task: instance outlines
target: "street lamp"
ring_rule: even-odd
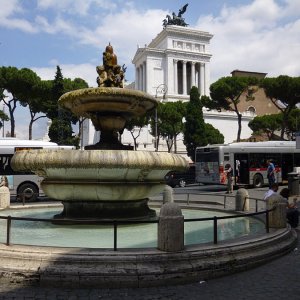
[[[165,84],[160,84],[160,85],[156,87],[155,99],[156,98],[158,98],[158,95],[162,95],[162,99],[163,101],[165,100],[168,89],[167,85]],[[155,113],[155,150],[157,153],[158,149],[158,121],[157,112],[157,108],[156,106]]]

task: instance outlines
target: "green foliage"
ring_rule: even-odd
[[[4,111],[0,110],[0,130],[3,126],[3,122],[8,121],[9,121],[9,117],[8,116]]]
[[[41,82],[40,78],[31,70],[26,68],[20,69],[20,70],[14,67],[0,67],[0,94],[4,103],[7,106],[9,114],[11,129],[11,136],[15,136],[15,119],[14,114],[17,107],[17,102],[23,106],[27,106],[32,98],[36,97],[36,91],[35,87]],[[9,97],[4,97],[4,90],[11,94]]]
[[[253,132],[258,134],[265,133],[267,134],[269,140],[272,140],[274,137],[274,132],[278,130],[280,130],[282,121],[282,114],[280,113],[281,114],[276,114],[260,116],[255,117],[255,118],[248,123],[248,125]]]
[[[71,124],[68,120],[60,119],[52,119],[52,123],[49,129],[49,133],[48,134],[51,142],[54,142],[60,145],[75,145],[73,146],[79,147],[79,141],[78,137],[73,136],[72,133],[73,133]]]
[[[300,102],[300,77],[290,77],[285,75],[281,75],[275,78],[266,78],[261,82],[261,86],[264,90],[266,95],[272,102],[282,113],[281,134],[281,138],[284,139],[284,134],[287,129],[289,116],[291,112],[296,106],[296,104]]]
[[[187,104],[186,109],[186,119],[184,131],[184,143],[186,147],[188,156],[195,162],[195,153],[196,147],[201,146],[207,145],[208,141],[205,132],[205,123],[203,117],[202,107],[202,103],[200,100],[200,95],[196,87],[192,87],[190,94],[190,100]]]
[[[35,72],[27,68],[19,69],[12,67],[0,67],[0,100],[2,100],[8,108],[9,118],[11,126],[11,136],[15,136],[15,119],[14,115],[18,102],[21,106],[29,108],[31,119],[29,125],[29,139],[32,139],[32,126],[35,121],[47,115],[52,120],[59,117],[68,120],[74,124],[78,121],[78,118],[70,112],[63,109],[59,109],[57,101],[62,94],[71,90],[88,87],[87,83],[83,80],[79,78],[72,80],[63,78],[61,70],[58,65],[54,81],[42,81]],[[8,92],[12,96],[5,97],[4,91]],[[43,112],[46,115],[36,115]]]
[[[131,134],[133,138],[134,142],[134,150],[137,150],[137,140],[140,135],[142,128],[148,124],[150,119],[150,115],[148,113],[147,115],[135,118],[131,118],[133,119],[127,121],[125,127]],[[134,130],[134,129],[138,129],[139,130]]]
[[[72,128],[70,131],[69,126],[71,129],[71,123],[76,124],[80,119],[70,111],[69,111],[58,105],[58,99],[65,93],[74,90],[88,87],[87,83],[83,80],[79,78],[73,80],[69,79],[64,79],[61,70],[59,66],[57,66],[56,74],[54,79],[51,84],[50,96],[47,101],[44,105],[45,112],[48,118],[52,119],[52,123],[50,127],[49,132],[51,130],[52,137],[49,136],[53,142],[55,142],[59,144],[74,145],[74,139],[79,140],[80,137],[76,137],[72,136]],[[49,88],[48,84],[46,84],[47,88]]]
[[[210,144],[224,144],[224,136],[216,129],[210,124],[204,122],[202,109],[204,103],[210,99],[206,96],[202,96],[201,99],[197,88],[193,86],[190,93],[190,100],[186,106],[186,115],[185,117],[186,121],[184,129],[184,143],[186,147],[188,155],[195,162],[195,153],[196,147],[203,146]]]
[[[254,99],[255,86],[258,84],[258,79],[254,77],[238,77],[235,76],[231,77],[223,77],[221,78],[210,86],[210,90],[211,102],[210,102],[205,99],[205,106],[210,109],[225,110],[229,110],[233,111],[237,114],[238,118],[238,124],[237,141],[240,141],[240,138],[242,126],[241,119],[242,121],[242,115],[240,114],[238,104],[240,103],[242,94],[245,94],[247,101],[253,101]]]
[[[219,130],[215,128],[210,124],[209,123],[205,123],[205,132],[208,144],[224,144],[224,138],[223,134],[221,134]]]
[[[182,120],[185,115],[186,109],[185,104],[180,101],[175,102],[170,102],[166,103],[161,106],[160,117],[161,118],[159,130],[160,135],[167,140],[168,149],[169,153],[174,143],[174,151],[176,154],[177,150],[176,139],[179,133],[183,132],[184,126]]]

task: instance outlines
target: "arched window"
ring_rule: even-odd
[[[247,112],[248,112],[253,115],[256,114],[256,110],[254,106],[249,106],[247,110]]]

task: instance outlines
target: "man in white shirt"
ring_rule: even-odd
[[[277,193],[278,189],[278,184],[276,183],[272,183],[271,187],[269,189],[265,194],[263,199],[265,200],[269,197],[275,193]]]

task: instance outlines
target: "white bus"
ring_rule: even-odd
[[[31,149],[39,149],[48,148],[59,149],[57,148],[66,149],[76,149],[72,146],[60,146],[55,143],[45,141],[33,140],[22,140],[14,138],[0,138],[0,177],[5,175],[8,179],[9,188],[11,195],[16,195],[16,197],[20,197],[20,195],[24,195],[26,200],[30,200],[31,201],[36,200],[39,196],[43,196],[44,194],[40,186],[40,182],[41,182],[43,178],[38,176],[33,173],[29,172],[17,172],[12,169],[10,163],[12,157],[16,151]]]
[[[293,172],[294,167],[300,166],[300,149],[296,149],[296,142],[292,141],[269,141],[265,142],[245,142],[220,145],[216,144],[203,147],[197,147],[195,155],[196,179],[196,183],[211,184],[227,184],[226,174],[224,172],[226,164],[230,164],[234,171],[235,185],[251,185],[255,187],[260,187],[268,183],[267,174],[267,160],[271,160],[274,164],[276,169],[277,182],[281,183],[288,180],[288,173]]]

